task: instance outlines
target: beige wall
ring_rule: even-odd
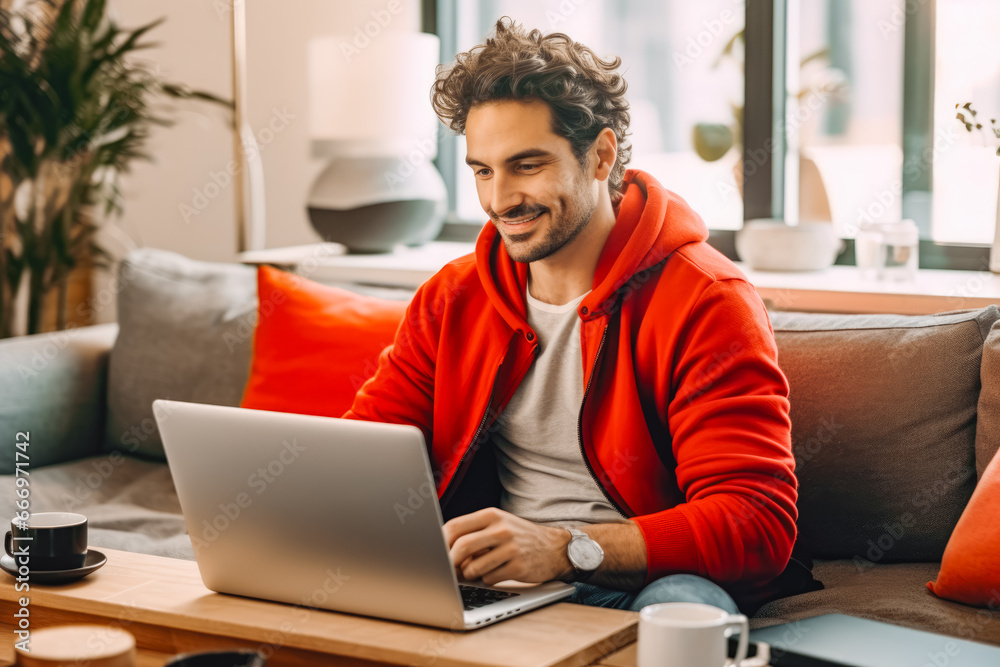
[[[419,30],[419,0],[258,0],[247,4],[248,119],[260,141],[266,189],[267,248],[317,242],[305,213],[305,200],[312,181],[324,164],[309,155],[306,46],[309,38],[317,35],[351,33],[373,19],[371,15],[399,2],[400,8],[374,38],[387,38],[396,30]],[[226,163],[232,159],[233,142],[224,111],[204,103],[173,103],[177,125],[155,129],[147,148],[156,163],[134,162],[131,173],[123,177],[124,215],[101,236],[106,246],[119,256],[134,246],[158,247],[208,261],[234,261],[236,245],[232,183],[226,184]],[[143,0],[110,0],[120,26],[134,27],[164,16],[168,19],[152,31],[150,38],[163,46],[146,51],[144,56],[168,78],[227,97],[231,97],[231,61],[230,28],[232,0],[178,0],[170,2]],[[113,304],[101,312],[101,321],[115,320]],[[265,145],[260,132],[269,125],[276,130]],[[100,276],[96,291],[108,290],[108,276]],[[182,204],[199,211],[185,221]]]

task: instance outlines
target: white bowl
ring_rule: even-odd
[[[736,232],[735,242],[738,255],[751,269],[765,271],[815,271],[830,267],[845,247],[843,240],[839,238],[831,222],[801,222],[796,225],[789,225],[779,220],[762,219],[745,222],[743,228]]]

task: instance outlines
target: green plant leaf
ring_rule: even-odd
[[[153,159],[145,149],[153,127],[174,125],[169,108],[162,114],[154,105],[160,94],[233,108],[231,102],[211,93],[164,80],[128,55],[158,45],[147,36],[164,18],[132,30],[121,30],[108,15],[108,0],[35,0],[26,4],[50,6],[52,19],[41,25],[24,12],[0,11],[0,141],[11,146],[2,159],[4,171],[16,186],[37,177],[42,165],[56,167],[61,177],[74,179],[68,200],[61,211],[53,211],[55,200],[43,203],[43,210],[35,211],[33,197],[28,220],[14,218],[12,233],[20,239],[19,253],[4,248],[1,276],[8,285],[15,285],[29,266],[37,277],[31,293],[37,293],[39,282],[56,281],[78,263],[82,253],[101,254],[93,238],[101,219],[122,212],[123,200],[118,175],[127,172],[134,161]],[[24,21],[24,30],[12,29],[14,16]],[[98,169],[103,170],[101,179],[93,181]]]
[[[116,50],[109,54],[112,59],[118,59],[130,52],[136,50],[136,42],[141,36],[153,28],[159,25],[165,21],[165,16],[141,27],[136,29],[130,33],[124,33],[130,35]]]
[[[714,161],[719,159],[729,151],[734,144],[734,135],[732,129],[727,125],[715,123],[697,123],[693,129],[693,144],[696,152],[704,161]]]
[[[7,125],[8,134],[15,157],[24,167],[27,176],[33,178],[37,172],[37,162],[31,138],[31,129],[26,127],[22,118],[10,118]]]
[[[80,20],[81,29],[85,32],[92,33],[97,29],[105,11],[106,0],[88,0],[82,13]]]

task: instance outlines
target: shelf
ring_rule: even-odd
[[[299,274],[319,282],[352,282],[376,285],[397,286],[416,288],[432,276],[450,261],[474,251],[474,243],[446,242],[432,242],[416,248],[398,245],[392,253],[346,254],[345,246],[335,243],[324,243],[241,253],[238,258],[241,262],[249,264],[272,264],[295,269]]]
[[[782,310],[853,313],[892,313],[914,315],[983,307],[992,304],[1000,304],[1000,277],[989,272],[920,269],[914,282],[895,282],[863,279],[855,266],[834,266],[821,271],[809,272],[767,272],[753,271],[741,263],[737,263],[769,307]]]
[[[982,307],[991,304],[1000,304],[1000,277],[987,271],[957,271],[921,269],[913,282],[864,280],[855,266],[835,266],[815,272],[767,272],[753,271],[741,263],[736,263],[772,309],[820,312],[921,314]],[[346,254],[344,246],[332,242],[242,253],[239,258],[243,263],[256,264],[266,263],[292,268],[301,275],[320,282],[347,282],[415,288],[427,280],[448,262],[474,251],[474,243],[434,242],[416,248],[397,246],[394,252],[374,254]]]

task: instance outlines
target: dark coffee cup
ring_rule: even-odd
[[[267,663],[266,657],[261,653],[255,650],[236,650],[232,651],[220,651],[201,653],[191,653],[176,656],[165,663],[164,667],[265,667]]]
[[[21,523],[17,520],[11,520],[11,530],[6,533],[4,543],[5,552],[13,558],[18,566],[26,565],[29,571],[54,571],[80,568],[85,564],[88,543],[87,518],[81,514],[65,512],[31,513],[27,522]]]

